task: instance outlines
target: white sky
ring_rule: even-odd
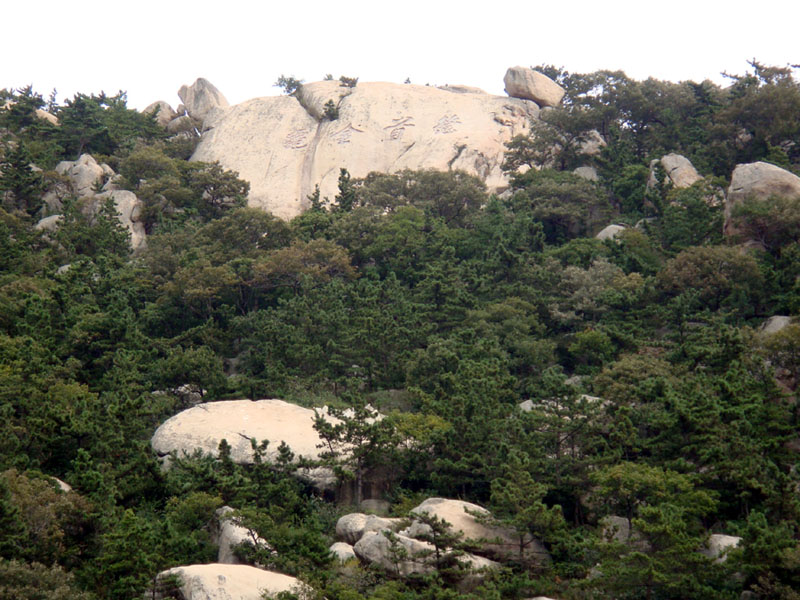
[[[766,64],[800,63],[800,0],[705,0],[658,2],[612,0],[571,1],[503,0],[419,1],[306,0],[138,1],[103,0],[19,2],[5,1],[0,9],[3,50],[0,54],[0,88],[15,88],[30,84],[46,98],[54,87],[61,102],[77,92],[90,93],[128,91],[129,106],[140,109],[157,99],[178,106],[177,88],[203,76],[217,86],[232,105],[253,97],[279,94],[272,85],[281,73],[314,82],[329,74],[359,77],[361,81],[381,81],[471,85],[502,95],[504,70],[515,65],[555,64],[575,73],[618,68],[637,79],[652,77],[674,81],[711,79],[721,83],[720,71],[744,74],[752,57]]]

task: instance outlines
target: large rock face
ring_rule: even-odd
[[[756,200],[765,200],[772,196],[781,196],[793,198],[800,198],[800,178],[788,171],[774,165],[762,162],[737,165],[733,172],[725,203],[725,233],[729,235],[734,233],[730,220],[733,208],[748,198],[752,198]]]
[[[552,80],[543,74],[526,67],[516,66],[508,69],[504,77],[505,91],[512,97],[531,100],[543,107],[555,107],[560,103],[565,93],[564,89]]]
[[[538,115],[538,106],[531,101],[468,91],[458,92],[424,86],[383,83],[360,83],[354,88],[345,88],[333,80],[304,85],[294,96],[256,98],[226,109],[218,108],[204,119],[204,133],[192,160],[217,161],[251,183],[249,205],[262,208],[282,218],[292,218],[308,206],[307,198],[319,184],[322,196],[331,199],[336,195],[340,168],[346,168],[353,177],[363,177],[373,171],[393,173],[405,169],[462,170],[481,177],[492,191],[500,191],[508,186],[501,169],[506,142],[515,135],[528,133],[531,119]],[[338,108],[338,119],[324,120],[325,105],[330,99]]]
[[[273,595],[283,592],[298,591],[304,587],[301,581],[290,576],[263,570],[245,565],[206,564],[177,567],[158,574],[158,580],[162,581],[171,576],[179,576],[181,583],[180,592],[182,600],[261,600],[265,593]],[[164,597],[156,593],[157,598]]]

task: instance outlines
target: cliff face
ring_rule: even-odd
[[[539,106],[530,100],[490,95],[473,88],[455,87],[442,88],[386,83],[360,83],[354,88],[343,87],[338,81],[324,81],[304,85],[294,96],[256,98],[232,107],[220,105],[204,109],[201,141],[192,160],[219,161],[224,167],[235,171],[251,184],[249,203],[283,218],[292,218],[307,208],[307,197],[318,184],[323,197],[333,198],[336,194],[340,168],[346,168],[353,177],[362,177],[373,171],[396,172],[405,169],[463,170],[482,178],[491,191],[501,191],[508,185],[501,169],[506,142],[516,135],[528,133],[530,120],[538,116]],[[332,121],[325,117],[325,106],[330,100],[336,108],[339,116]],[[191,116],[193,110],[188,101],[186,108]]]

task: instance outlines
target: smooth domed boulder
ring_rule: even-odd
[[[511,97],[516,98],[532,100],[542,107],[554,107],[559,105],[565,93],[564,89],[547,76],[530,68],[520,66],[516,66],[508,69],[504,77],[505,92]]]
[[[103,182],[106,176],[106,171],[96,161],[90,154],[82,154],[77,161],[62,161],[54,168],[58,174],[66,176],[70,181],[77,196],[83,197],[92,195],[98,182]]]
[[[336,528],[336,535],[338,539],[350,544],[354,544],[363,537],[365,533],[385,530],[390,530],[394,531],[402,519],[393,519],[359,513],[351,513],[342,517],[337,521]]]
[[[759,332],[766,335],[770,335],[780,331],[792,323],[792,316],[775,315],[768,318],[760,327]]]
[[[696,170],[690,161],[682,155],[672,153],[650,162],[650,174],[648,182],[648,187],[653,187],[657,184],[657,180],[655,172],[656,165],[660,164],[664,170],[667,178],[673,187],[680,189],[687,188],[703,178]]]
[[[340,169],[345,167],[352,177],[364,177],[373,171],[394,173],[407,169],[461,170],[481,178],[494,193],[508,188],[508,181],[501,168],[506,150],[505,144],[515,136],[530,132],[530,120],[538,115],[538,107],[530,101],[479,93],[454,93],[433,87],[405,84],[360,82],[355,88],[345,88],[333,80],[302,85],[296,96],[256,98],[228,108],[203,135],[191,160],[218,162],[250,183],[249,205],[261,208],[281,218],[290,219],[309,207],[308,197],[319,184],[322,198],[333,199],[337,194]],[[341,96],[336,120],[320,119],[327,101]]]
[[[428,574],[434,572],[433,555],[435,548],[432,544],[399,534],[393,536],[393,541],[389,540],[382,532],[368,532],[353,546],[354,552],[359,559],[370,565],[378,566],[395,576],[403,577]],[[499,564],[486,558],[467,553],[459,556],[459,561],[474,571],[497,569]],[[393,542],[406,554],[406,559],[398,562],[396,558]]]
[[[191,86],[184,85],[179,89],[178,94],[188,115],[200,122],[204,123],[214,112],[229,107],[229,103],[218,89],[206,79],[202,78],[198,78]]]
[[[725,203],[725,233],[729,235],[735,234],[731,222],[731,216],[734,207],[749,198],[763,201],[772,196],[781,196],[789,198],[800,198],[800,178],[787,170],[765,162],[758,162],[737,165],[733,172]]]
[[[601,240],[615,239],[617,237],[626,229],[623,225],[612,224],[607,226],[595,235],[595,238]]]
[[[712,534],[707,541],[705,547],[701,549],[701,553],[708,558],[712,559],[717,563],[722,563],[726,561],[728,552],[740,545],[742,539],[741,537],[722,534]]]
[[[284,592],[298,592],[306,586],[301,581],[291,576],[264,570],[250,566],[212,563],[177,567],[159,573],[157,580],[161,585],[172,576],[178,576],[180,583],[179,592],[183,600],[262,600],[265,594],[275,595]],[[166,597],[158,592],[159,587],[157,584],[155,597],[160,599]],[[171,594],[173,590],[164,590]]]
[[[339,562],[345,562],[357,558],[352,545],[342,542],[336,542],[330,546],[329,550]]]
[[[594,167],[588,166],[582,166],[574,169],[573,172],[580,177],[589,181],[595,182],[599,181],[599,177],[597,171]]]
[[[165,101],[156,101],[145,108],[142,112],[146,114],[156,113],[156,121],[161,127],[166,127],[168,123],[178,116],[175,110]]]
[[[40,220],[34,225],[34,229],[38,231],[46,231],[51,232],[57,230],[60,222],[63,221],[63,215],[57,215],[59,214],[46,217]]]
[[[313,410],[276,399],[257,400],[235,400],[203,403],[183,411],[164,422],[156,431],[151,440],[152,446],[157,453],[163,456],[173,452],[188,455],[199,449],[206,454],[217,456],[220,440],[225,439],[231,448],[231,458],[235,463],[248,464],[253,463],[252,438],[258,442],[269,440],[268,455],[274,457],[281,442],[286,442],[296,455],[312,459],[319,458],[322,441],[313,426],[315,415]]]
[[[550,561],[549,553],[539,541],[526,534],[522,538],[510,528],[482,523],[474,516],[490,517],[491,513],[487,509],[475,504],[459,500],[439,498],[429,498],[413,509],[412,513],[424,513],[449,522],[452,533],[461,533],[464,540],[493,540],[480,543],[476,553],[485,554],[497,560],[502,560],[519,556],[521,541],[525,557],[541,561]],[[430,530],[428,526],[418,521],[413,521],[411,525],[399,533],[411,537],[426,536]]]

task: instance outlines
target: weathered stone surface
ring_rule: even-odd
[[[296,455],[314,459],[319,458],[321,439],[313,427],[314,411],[276,399],[254,401],[248,400],[237,400],[203,403],[183,411],[170,418],[157,429],[151,441],[153,447],[158,454],[166,455],[172,452],[189,455],[198,449],[204,453],[217,456],[219,441],[226,439],[231,448],[231,459],[238,464],[250,464],[254,460],[250,439],[259,441],[269,440],[268,455],[274,457],[281,442],[285,441]]]
[[[789,316],[774,315],[770,317],[763,323],[759,329],[760,333],[768,335],[779,332],[791,323],[793,317]]]
[[[607,143],[600,133],[596,130],[591,130],[581,144],[580,153],[585,156],[596,156],[600,154],[603,148],[607,146]]]
[[[771,196],[782,196],[792,198],[800,198],[800,178],[792,173],[774,165],[762,162],[737,165],[733,172],[725,203],[725,233],[731,236],[734,232],[730,220],[733,208],[747,198],[752,198],[756,200],[766,200]]]
[[[185,132],[195,132],[198,123],[188,115],[182,115],[168,122],[166,126],[167,132],[174,135]]]
[[[732,549],[738,547],[742,539],[741,537],[719,534],[711,534],[707,542],[705,548],[701,549],[701,554],[713,560],[717,563],[722,563],[726,561],[728,552]]]
[[[300,590],[303,586],[301,581],[293,577],[245,565],[207,564],[176,567],[158,574],[158,580],[162,581],[169,576],[177,575],[182,583],[180,590],[183,600],[261,600],[264,593],[275,594]]]
[[[134,193],[126,190],[120,190],[116,191],[109,191],[98,194],[94,198],[101,202],[108,198],[111,198],[119,215],[119,220],[122,225],[127,228],[131,236],[131,247],[134,252],[143,249],[146,245],[146,235],[144,224],[139,220],[142,212],[142,203]]]
[[[97,163],[95,159],[89,154],[82,154],[77,161],[62,161],[55,168],[56,172],[69,178],[75,192],[80,197],[89,196],[93,194],[94,186],[99,182],[103,181],[105,174],[103,167]]]
[[[606,227],[595,235],[595,238],[600,240],[613,239],[622,233],[626,228],[626,227],[620,225],[612,224]]]
[[[308,206],[307,198],[318,183],[323,198],[333,199],[336,194],[340,168],[347,168],[352,177],[363,177],[373,171],[393,173],[406,169],[462,170],[481,177],[491,191],[501,191],[509,185],[501,169],[506,142],[515,135],[528,133],[531,118],[538,116],[538,107],[530,101],[476,93],[454,93],[433,87],[385,83],[360,83],[354,88],[345,88],[331,81],[305,84],[295,96],[257,98],[227,109],[202,136],[192,160],[217,161],[250,183],[249,205],[262,208],[282,218],[293,218]],[[339,118],[333,121],[319,120],[325,101],[341,93],[347,93],[339,102]]]
[[[463,85],[448,85],[437,86],[437,88],[446,91],[453,93],[459,93],[486,94],[486,92],[478,87]]]
[[[589,181],[593,181],[595,182],[599,180],[599,177],[597,171],[594,167],[586,166],[576,167],[573,172],[577,175]]]
[[[55,482],[61,491],[65,493],[71,492],[73,488],[67,483],[63,481],[60,479],[53,477],[51,477]]]
[[[329,101],[333,101],[334,105],[338,106],[342,98],[352,93],[356,88],[345,87],[338,81],[327,80],[302,85],[296,92],[296,98],[309,114],[315,119],[320,121],[324,118],[325,112],[325,104]]]
[[[203,123],[216,112],[229,107],[229,104],[221,92],[212,84],[207,79],[199,78],[190,86],[183,85],[178,92],[178,94],[189,116]]]
[[[398,562],[393,558],[390,540],[380,532],[367,532],[353,547],[356,556],[365,563],[378,566],[395,576],[404,577],[431,573],[433,569],[431,555],[435,549],[432,544],[402,535],[396,535],[395,539],[399,546],[407,552],[408,560]],[[499,567],[498,563],[488,559],[470,554],[465,554],[459,559],[473,570],[486,569],[494,569]]]
[[[41,109],[36,109],[35,113],[38,118],[49,122],[54,125],[59,125],[59,121],[57,117],[48,112]]]
[[[517,66],[508,69],[504,77],[505,91],[511,97],[531,100],[543,107],[555,107],[560,103],[565,93],[563,88],[545,75],[527,67]]]
[[[156,118],[157,123],[163,127],[166,127],[168,123],[178,116],[174,109],[165,101],[156,101],[146,107],[143,111],[144,114],[154,113],[157,109],[158,112]]]
[[[509,528],[487,525],[479,522],[473,514],[490,515],[488,510],[478,505],[458,500],[438,498],[429,498],[410,512],[415,513],[425,513],[447,521],[452,532],[459,532],[463,534],[463,539],[481,539],[493,541],[481,543],[479,553],[501,560],[520,555],[520,538]],[[524,556],[545,562],[550,559],[549,554],[541,543],[529,535],[523,538]],[[428,533],[429,527],[415,520],[408,528],[399,533],[413,538]]]
[[[346,562],[349,560],[357,558],[352,545],[342,542],[336,542],[330,546],[329,551],[341,562]]]
[[[337,538],[350,544],[354,544],[363,537],[365,533],[386,530],[390,530],[394,531],[402,519],[394,519],[386,518],[360,513],[351,513],[342,517],[337,521],[336,530],[336,534]]]
[[[703,178],[696,170],[690,161],[682,155],[672,153],[662,157],[660,160],[651,161],[650,170],[650,177],[648,181],[648,186],[652,187],[656,184],[655,169],[656,164],[660,163],[673,186],[680,189],[689,187]]]
[[[34,229],[38,231],[55,231],[58,227],[59,223],[63,220],[63,215],[52,215],[42,219],[35,224]]]
[[[217,538],[218,552],[217,562],[223,564],[242,564],[235,554],[234,547],[246,542],[260,548],[269,550],[270,546],[266,541],[247,528],[241,525],[239,519],[233,515],[234,509],[228,506],[224,506],[216,511],[218,518],[218,534]]]

